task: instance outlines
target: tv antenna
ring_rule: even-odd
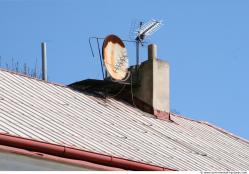
[[[154,20],[155,19],[148,21],[149,22],[143,24],[143,22],[140,22],[140,25],[136,32],[136,39],[135,37],[136,45],[136,64],[139,65],[139,51],[140,43],[142,47],[143,45],[143,43],[144,39],[151,35],[159,29],[162,25],[162,20],[158,21],[160,20]]]

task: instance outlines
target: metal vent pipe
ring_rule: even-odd
[[[156,59],[157,57],[157,46],[154,44],[150,44],[148,47],[148,59]]]
[[[41,43],[42,55],[42,80],[47,81],[47,62],[46,47],[46,43],[44,42]]]

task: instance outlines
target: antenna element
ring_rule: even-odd
[[[148,21],[148,22],[144,24],[140,23],[140,27],[139,28],[136,32],[136,39],[135,37],[136,43],[136,60],[138,66],[139,64],[139,47],[141,43],[141,46],[143,42],[145,38],[146,38],[151,35],[159,29],[162,25],[162,20],[158,21],[160,20],[152,20]]]

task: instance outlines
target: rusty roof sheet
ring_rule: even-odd
[[[124,102],[119,101],[112,98],[104,99],[72,90],[66,87],[45,82],[30,78],[20,75],[0,70],[0,133],[6,133],[17,136],[76,148],[146,163],[179,170],[249,170],[249,143],[205,122],[200,122],[173,115],[171,117],[174,122],[169,122],[155,119],[153,115],[148,114]]]

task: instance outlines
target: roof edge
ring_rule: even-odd
[[[51,84],[57,86],[68,88],[66,85],[58,83],[52,82],[47,81],[33,77],[26,75],[22,73],[9,70],[2,68],[0,68],[0,71],[8,72],[8,73],[21,76],[24,77],[35,80],[49,84]]]
[[[237,139],[235,140],[240,140],[248,144],[249,144],[249,140],[246,139],[239,136],[235,135],[230,132],[226,131],[226,130],[215,125],[206,121],[199,120],[195,120],[190,118],[184,117],[184,116],[172,113],[169,113],[172,115],[178,117],[180,117],[187,120],[199,123],[204,124],[217,130],[227,135],[232,138]]]
[[[86,161],[92,163],[111,167],[124,169],[126,170],[155,171],[175,171],[175,169],[172,169],[154,165],[143,163],[122,158],[102,154],[78,149],[49,143],[39,141],[21,137],[16,136],[8,134],[0,133],[0,144],[3,145],[18,148],[47,154],[74,160],[79,160]]]

